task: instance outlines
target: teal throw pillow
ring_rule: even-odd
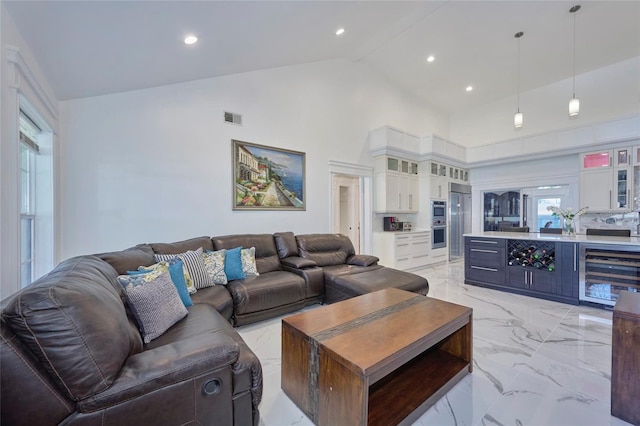
[[[246,277],[243,271],[242,266],[241,253],[242,247],[237,247],[233,249],[227,250],[225,256],[224,271],[227,277],[228,282],[229,281],[241,279],[245,279]]]

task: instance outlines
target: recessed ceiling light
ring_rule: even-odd
[[[184,43],[188,45],[195,44],[198,40],[198,38],[194,35],[189,35],[184,38]]]
[[[467,92],[469,92],[473,90],[473,87],[471,86],[467,86],[466,89]]]
[[[428,61],[426,62],[434,62],[435,58],[433,55],[429,55],[431,56],[428,56],[426,60]]]
[[[336,32],[335,34],[338,36],[343,34],[345,31],[345,29],[343,28],[339,28]]]

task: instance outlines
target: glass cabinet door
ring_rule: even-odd
[[[628,148],[619,148],[615,150],[614,162],[614,167],[627,166],[631,165],[633,155],[632,151]]]
[[[591,169],[605,167],[611,167],[611,151],[603,151],[599,152],[584,154],[582,155],[582,159],[581,170]]]
[[[398,159],[389,157],[388,159],[387,157],[387,170],[392,171],[398,171],[399,169],[399,161]]]
[[[629,180],[630,176],[630,170],[625,168],[616,170],[616,174],[615,178],[616,180],[615,184],[617,199],[617,208],[630,208],[630,184]]]

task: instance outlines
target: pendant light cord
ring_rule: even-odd
[[[519,84],[520,78],[520,39],[523,35],[525,33],[521,32],[519,32],[514,35],[517,39],[517,111],[519,114],[519,106],[520,88]]]
[[[573,98],[575,98],[575,86],[576,66],[576,15],[574,11],[573,13],[573,65]]]

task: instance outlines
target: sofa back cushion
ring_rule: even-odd
[[[212,240],[207,236],[202,236],[172,243],[150,243],[149,245],[155,254],[178,254],[190,251],[194,251],[201,247],[204,251],[213,250]]]
[[[229,250],[238,247],[248,248],[255,247],[255,256],[258,273],[261,274],[282,269],[275,244],[273,235],[269,234],[236,234],[238,235],[217,236],[211,238],[215,250],[225,249]]]
[[[347,236],[340,234],[307,234],[305,235],[297,235],[296,240],[298,247],[299,256],[305,258],[315,261],[318,266],[325,266],[342,264],[346,263],[348,257],[355,254],[355,250],[350,240]]]
[[[155,263],[154,252],[150,245],[146,244],[139,244],[139,245],[120,251],[110,252],[97,254],[95,255],[108,263],[122,276],[131,270],[137,270],[139,266],[149,266]]]
[[[279,257],[282,259],[293,256],[298,256],[298,249],[296,241],[295,236],[292,232],[280,232],[278,233],[274,233],[274,237]]]
[[[59,264],[53,271],[17,293],[3,307],[3,317],[9,327],[45,368],[49,375],[72,400],[78,401],[103,391],[111,385],[129,356],[142,350],[141,336],[136,328],[130,325],[121,299],[122,291],[118,283],[116,270],[96,256],[84,256],[70,259]]]

